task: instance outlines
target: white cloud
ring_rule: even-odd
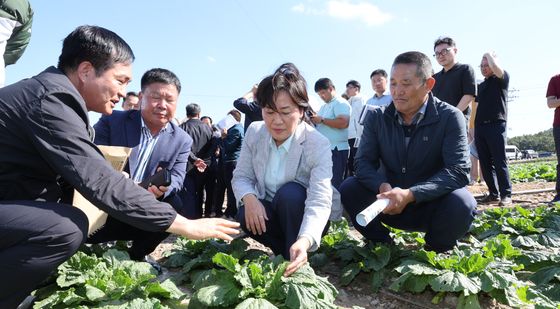
[[[291,8],[293,12],[294,11],[300,13],[304,13],[305,11],[305,5],[302,3],[300,3],[296,5]]]
[[[339,0],[333,0],[328,2],[327,7],[328,15],[332,17],[349,20],[354,19],[360,20],[370,26],[374,26],[381,25],[391,20],[393,18],[390,14],[383,12],[376,6],[372,4],[364,2],[353,4],[347,1]]]
[[[318,9],[309,7],[302,3],[300,3],[292,7],[292,11],[303,14],[310,15],[326,15],[337,19],[348,20],[354,20],[363,22],[369,26],[376,26],[384,24],[393,19],[392,15],[383,11],[373,4],[366,2],[353,3],[347,0],[332,0],[327,2],[326,9]]]
[[[300,4],[295,5],[290,9],[295,12],[304,14],[309,15],[326,15],[326,10],[323,9],[323,10],[318,9],[309,7],[302,3],[298,3]]]
[[[212,63],[216,62],[216,59],[215,58],[211,56],[207,56],[207,60]]]

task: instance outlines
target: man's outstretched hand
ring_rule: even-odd
[[[213,218],[207,218],[192,220],[190,220],[178,214],[175,220],[167,230],[167,232],[183,236],[190,239],[197,240],[201,240],[211,238],[218,238],[227,241],[231,241],[234,239],[229,235],[235,235],[239,233],[239,223],[223,219]]]

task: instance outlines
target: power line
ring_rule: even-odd
[[[510,102],[518,98],[519,96],[516,94],[520,91],[519,90],[515,88],[511,88],[513,89],[508,90],[507,102]]]
[[[285,59],[281,49],[276,46],[275,41],[271,39],[268,32],[262,30],[262,28],[257,23],[253,17],[253,16],[248,13],[238,0],[235,0],[236,4],[240,7],[241,11],[245,14],[247,19],[253,24],[254,28],[258,30],[261,33],[262,37],[266,38],[268,42],[268,46],[272,46],[275,51],[279,53],[279,56],[283,59]]]
[[[545,89],[548,87],[544,86],[530,86],[525,87],[519,90],[522,91],[533,90],[537,89],[542,90],[540,89]]]

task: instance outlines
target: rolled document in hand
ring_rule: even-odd
[[[367,225],[380,213],[387,207],[389,203],[389,199],[379,199],[363,210],[363,211],[356,215],[356,220],[358,224],[365,227]]]

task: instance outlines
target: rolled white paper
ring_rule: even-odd
[[[367,225],[380,213],[387,207],[389,203],[389,199],[379,199],[363,210],[363,211],[356,215],[356,220],[358,224],[365,227]]]

